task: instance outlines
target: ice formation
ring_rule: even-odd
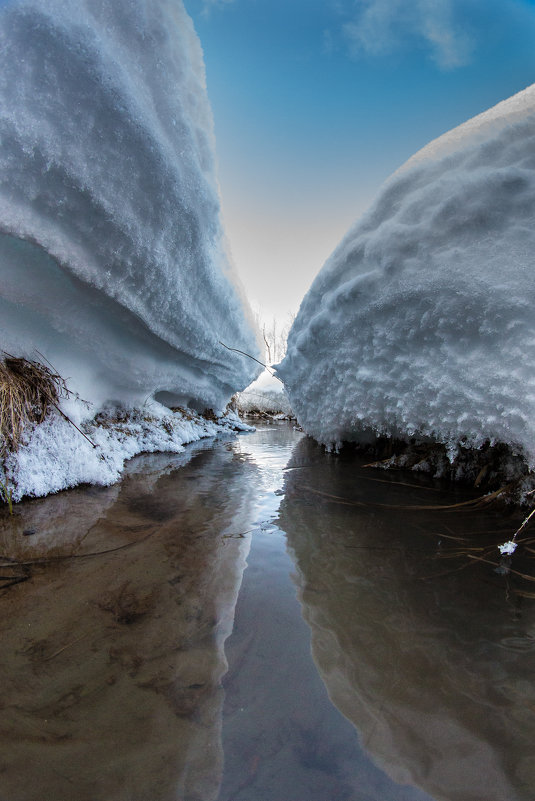
[[[256,415],[259,413],[281,418],[291,418],[293,414],[282,382],[273,375],[272,371],[266,368],[262,374],[245,390],[237,395],[237,404],[240,412]]]
[[[351,229],[319,273],[302,304],[289,337],[288,354],[277,370],[285,383],[293,410],[306,431],[327,446],[380,434],[405,438],[415,435],[436,439],[454,446],[461,441],[475,448],[485,441],[501,441],[522,448],[532,467],[535,462],[535,350],[533,256],[535,249],[535,86],[530,87],[427,145],[387,181],[369,211]]]
[[[211,113],[206,94],[202,52],[191,21],[179,0],[14,0],[0,5],[0,345],[8,353],[34,359],[41,353],[82,397],[93,404],[93,412],[107,402],[138,406],[151,396],[166,404],[221,410],[235,390],[241,390],[259,374],[254,362],[223,348],[218,342],[259,355],[254,328],[231,267],[221,226]]]
[[[39,497],[81,484],[110,485],[118,481],[128,460],[140,453],[168,452],[181,454],[188,443],[234,431],[251,431],[255,429],[240,421],[235,412],[231,411],[216,420],[207,420],[194,413],[174,413],[157,403],[152,403],[141,410],[132,410],[111,420],[105,416],[102,421],[87,421],[83,426],[86,437],[81,436],[80,431],[59,415],[53,415],[35,428],[16,452],[8,456],[4,465],[13,500],[18,501],[27,496]]]

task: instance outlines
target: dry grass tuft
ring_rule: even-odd
[[[4,360],[0,362],[0,457],[17,450],[24,431],[28,425],[42,423],[52,406],[57,408],[60,398],[69,395],[65,382],[60,376],[44,365],[37,362],[4,354]]]
[[[202,417],[208,421],[212,422],[217,423],[219,422],[219,418],[216,415],[213,409],[211,409],[205,408],[203,412],[201,413],[201,417]]]

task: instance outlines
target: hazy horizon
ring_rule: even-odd
[[[194,22],[204,52],[208,93],[213,109],[224,221],[236,267],[251,303],[266,320],[274,316],[284,321],[298,306],[319,269],[351,225],[370,204],[382,183],[411,155],[434,138],[535,82],[535,2],[508,0],[482,3],[478,0],[416,0],[408,7],[399,0],[324,0],[185,0],[185,5]]]

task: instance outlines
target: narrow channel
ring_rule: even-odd
[[[360,801],[424,801],[430,797],[414,788],[397,785],[376,766],[359,743],[356,730],[331,702],[311,656],[310,631],[303,618],[296,592],[295,565],[288,550],[286,533],[280,528],[278,514],[285,484],[285,470],[302,435],[287,426],[271,426],[259,429],[255,435],[241,438],[237,444],[243,457],[258,465],[262,478],[258,499],[251,547],[237,605],[233,634],[227,642],[228,673],[223,682],[226,697],[223,712],[223,740],[225,769],[219,801]]]
[[[371,470],[351,450],[330,455],[287,423],[260,425],[255,433],[192,445],[179,455],[155,454],[133,459],[121,484],[106,488],[87,487],[20,504],[13,519],[3,512],[0,521],[2,562],[0,679],[3,689],[0,722],[0,801],[401,801],[532,801],[535,793],[532,745],[535,735],[535,619],[533,601],[519,593],[506,563],[490,565],[451,553],[461,537],[478,544],[515,524],[501,511],[436,510],[472,497],[467,490],[453,490],[425,476]]]

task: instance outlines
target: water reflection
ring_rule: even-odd
[[[329,499],[328,495],[380,503],[441,503],[437,486],[408,489],[389,482],[391,478],[363,470],[352,457],[326,455],[307,438],[297,445],[287,472],[286,493],[281,506],[279,524],[285,531],[298,569],[297,581],[304,615],[311,628],[314,658],[333,702],[356,727],[362,743],[377,763],[397,782],[420,787],[439,801],[529,801],[535,796],[535,765],[532,755],[535,732],[535,619],[533,605],[521,609],[500,589],[500,578],[487,568],[449,572],[436,557],[436,539],[424,535],[442,525],[446,531],[496,527],[497,519],[482,513],[438,518],[422,512],[396,512],[370,507],[347,506]],[[430,493],[438,493],[431,502]]]
[[[535,718],[535,623],[532,606],[521,607],[506,596],[506,579],[485,566],[454,572],[436,557],[437,538],[428,531],[482,530],[499,524],[490,514],[440,516],[342,505],[330,495],[386,504],[452,501],[423,478],[421,488],[392,483],[390,476],[362,470],[352,456],[327,454],[287,426],[272,426],[238,439],[195,445],[182,456],[156,455],[134,459],[122,484],[106,489],[84,488],[20,506],[15,517],[0,516],[1,553],[20,560],[15,566],[4,560],[0,576],[19,575],[27,581],[0,592],[1,632],[0,798],[12,801],[381,801],[528,801],[535,797],[535,771],[530,760]],[[303,612],[295,596],[295,568]],[[310,656],[310,629],[315,660],[324,685]]]
[[[250,510],[259,478],[253,463],[244,464],[230,442],[205,451],[200,445],[188,451],[189,465],[178,470],[185,457],[153,456],[136,459],[121,485],[108,489],[80,489],[49,499],[23,504],[13,519],[3,515],[0,522],[2,553],[26,562],[29,580],[5,591],[2,596],[0,674],[2,693],[0,724],[0,797],[14,801],[105,801],[209,801],[217,796],[222,772],[221,724],[222,678],[227,666],[222,646],[232,627],[235,603],[249,545]]]
[[[223,680],[226,696],[223,716],[224,774],[218,801],[430,801],[428,796],[415,789],[398,786],[374,765],[358,743],[355,730],[331,703],[310,654],[310,631],[303,619],[291,576],[295,568],[287,551],[285,532],[276,524],[285,467],[300,436],[289,427],[283,425],[259,430],[256,435],[239,441],[244,458],[255,462],[263,479],[256,506],[255,528],[237,606],[233,632],[225,646],[230,670]]]

